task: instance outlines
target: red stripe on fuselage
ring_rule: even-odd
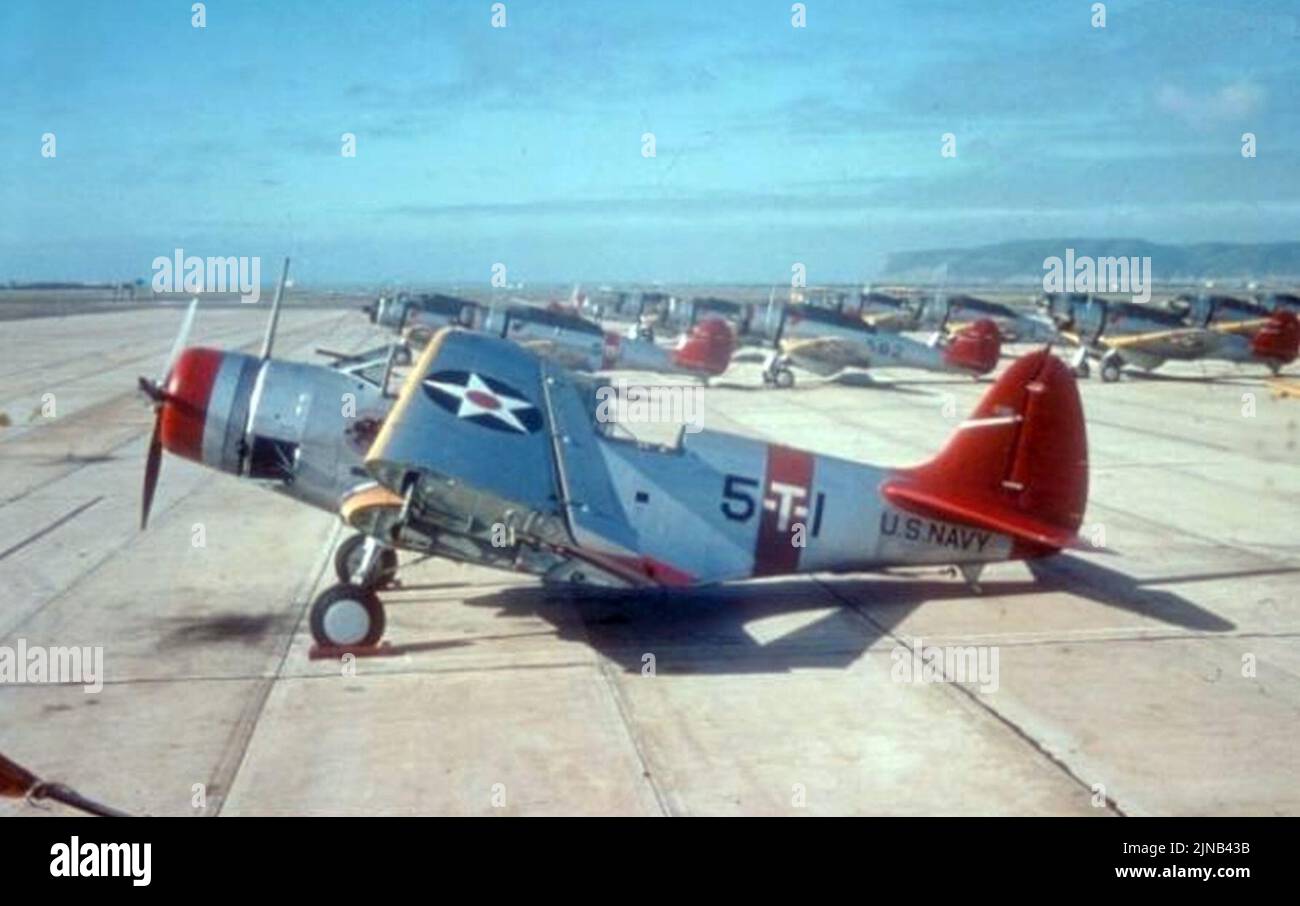
[[[809,539],[814,461],[813,454],[779,445],[769,445],[765,478],[760,501],[760,517],[754,557],[754,576],[774,575],[794,572],[798,569],[801,547],[795,545],[795,525],[803,525],[801,541],[806,545]]]

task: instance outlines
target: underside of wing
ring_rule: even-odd
[[[1193,346],[1199,343],[1203,344],[1208,332],[1200,328],[1179,328],[1170,330],[1154,331],[1137,334],[1104,337],[1102,341],[1107,347],[1119,350],[1151,348],[1166,344],[1181,346]]]
[[[1225,322],[1214,325],[1209,329],[1219,333],[1234,334],[1253,333],[1259,330],[1269,323],[1269,318],[1258,318],[1245,320]]]
[[[781,350],[801,367],[821,375],[832,374],[849,367],[868,367],[869,360],[861,344],[840,337],[825,337],[802,340],[785,341]]]
[[[885,312],[863,315],[862,318],[863,322],[873,327],[884,329],[895,329],[909,325],[914,319],[910,313],[903,311],[896,312]]]

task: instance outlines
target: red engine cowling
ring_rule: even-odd
[[[729,366],[736,342],[734,332],[724,319],[713,318],[698,322],[674,352],[674,363],[684,369],[709,375],[721,375]]]
[[[1287,364],[1295,360],[1300,352],[1300,322],[1295,313],[1283,310],[1273,312],[1267,321],[1251,339],[1252,354],[1259,359]]]
[[[956,332],[944,349],[944,358],[949,364],[979,375],[987,374],[995,368],[1000,357],[1001,335],[996,323],[990,319],[981,319]]]

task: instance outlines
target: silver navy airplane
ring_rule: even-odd
[[[981,320],[957,330],[949,336],[938,335],[928,344],[900,333],[878,328],[859,317],[824,307],[773,300],[755,331],[773,348],[763,368],[763,383],[784,388],[794,385],[793,365],[822,376],[830,376],[850,367],[896,367],[979,376],[989,373],[999,361],[1001,342],[998,329],[991,320]]]
[[[1216,307],[1227,313],[1228,306],[1214,306],[1210,298],[1186,301],[1178,309],[1107,299],[1085,294],[1048,294],[1042,304],[1064,338],[1079,346],[1073,360],[1077,375],[1085,378],[1089,373],[1088,357],[1099,358],[1103,382],[1116,382],[1127,364],[1150,372],[1170,360],[1189,361],[1205,359],[1262,364],[1274,374],[1296,359],[1300,344],[1300,322],[1290,311],[1259,312],[1257,317],[1212,321]],[[1206,323],[1194,323],[1192,317],[1206,317]]]
[[[623,588],[696,585],[819,571],[865,571],[910,564],[954,564],[973,582],[989,562],[1048,556],[1075,544],[1088,497],[1087,445],[1081,404],[1070,368],[1043,349],[1011,364],[939,455],[911,468],[884,468],[705,429],[664,446],[641,443],[608,430],[595,413],[592,382],[518,346],[484,334],[448,329],[435,336],[412,371],[366,460],[366,468],[384,491],[365,490],[341,507],[348,523],[399,548],[456,551],[456,558],[537,576],[545,582]],[[372,645],[383,637],[384,606],[374,590],[345,582],[325,591],[313,604],[311,626],[319,645],[341,648]]]

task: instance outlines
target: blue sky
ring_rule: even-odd
[[[810,283],[868,279],[889,251],[1011,239],[1092,236],[1178,241],[1290,239],[1300,233],[1300,34],[1294,1],[1113,0],[1104,29],[1093,29],[1090,0],[851,2],[807,0],[807,28],[791,28],[791,2],[506,0],[507,28],[491,28],[491,0],[210,0],[205,29],[192,28],[189,2],[88,3],[83,0],[4,0],[0,16],[0,279],[145,277],[158,254],[293,256],[302,282],[380,283],[394,280],[486,282],[496,261],[517,281],[787,281],[793,261],[806,264]],[[1257,134],[1258,158],[1241,157],[1241,133]],[[340,155],[343,132],[356,134],[356,158]],[[39,154],[45,132],[56,134],[57,158]],[[956,135],[956,159],[939,154],[945,132]],[[655,133],[657,156],[641,156],[644,132]]]

